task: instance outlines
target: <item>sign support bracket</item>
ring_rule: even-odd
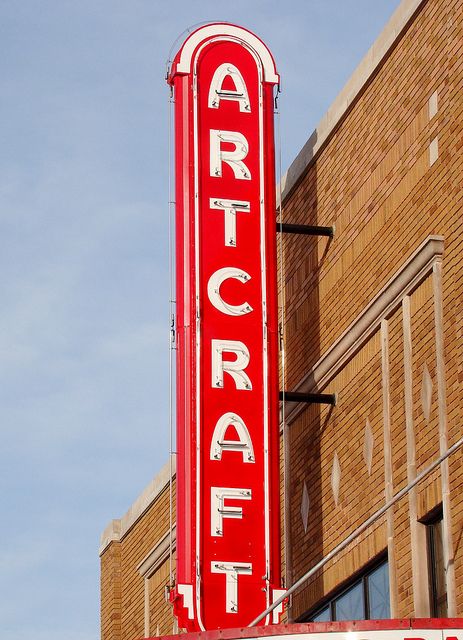
[[[333,239],[335,230],[334,226],[318,226],[298,224],[284,223],[277,222],[276,225],[277,232],[281,232],[286,233],[307,235],[316,236],[325,236]]]
[[[327,404],[332,406],[336,405],[337,394],[308,393],[299,392],[279,391],[279,399],[284,400],[288,402],[294,402],[314,404]]]

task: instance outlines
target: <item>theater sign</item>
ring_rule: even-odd
[[[271,54],[262,41],[247,30],[228,24],[208,24],[191,33],[173,60],[169,78],[175,102],[177,370],[177,572],[172,599],[180,627],[192,631],[246,626],[280,596],[279,472],[275,187],[273,118],[275,86],[279,80]],[[281,608],[263,620],[262,625],[277,622]]]

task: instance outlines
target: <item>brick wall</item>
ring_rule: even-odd
[[[101,630],[102,638],[106,639],[117,640],[121,640],[121,567],[120,544],[116,542],[109,545],[101,559]]]
[[[170,582],[170,566],[168,554],[156,562],[156,568],[154,572],[148,567],[144,576],[141,564],[165,537],[169,530],[170,514],[170,493],[168,484],[159,491],[151,503],[129,527],[119,541],[112,541],[101,553],[101,624],[102,640],[132,640],[149,636],[170,634],[176,631],[171,606],[165,600],[165,588]],[[175,523],[175,482],[173,483],[173,511]],[[173,569],[175,569],[175,556],[173,556]]]
[[[287,389],[296,389],[328,349],[351,324],[429,235],[444,236],[445,253],[442,265],[443,326],[448,435],[449,445],[461,437],[461,259],[460,238],[462,189],[461,176],[463,60],[461,55],[462,3],[457,0],[428,0],[422,6],[282,205],[284,222],[336,226],[335,239],[284,236],[280,259],[284,267],[286,370]],[[384,380],[381,345],[384,333],[378,328],[321,391],[339,393],[338,403],[334,410],[311,405],[287,425],[290,446],[291,574],[296,580],[385,502],[384,423]],[[401,304],[385,315],[389,344],[390,418],[393,492],[401,490],[412,476],[439,456],[439,411],[436,355],[435,278],[431,272],[410,294],[411,362],[404,364],[404,312]],[[401,501],[393,511],[393,527],[398,616],[416,616],[412,554],[411,509],[416,507],[419,520],[442,500],[440,471],[436,471],[421,484],[414,495]],[[360,569],[373,557],[388,549],[385,517],[294,596],[292,614],[296,619]],[[461,535],[462,523],[460,452],[450,460],[450,497],[455,561],[458,614],[463,611]],[[309,527],[305,533],[300,511],[304,482],[310,493]],[[373,456],[370,474],[363,455],[367,421],[373,437]],[[410,411],[405,415],[405,366],[411,380]],[[424,376],[430,389],[430,415],[424,412],[422,398]],[[332,485],[333,466],[340,464],[339,495],[335,497]],[[430,118],[429,99],[437,91],[438,112]],[[435,143],[430,142],[438,137],[438,157],[431,165]]]

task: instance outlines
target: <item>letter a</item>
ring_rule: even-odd
[[[223,451],[229,451],[242,452],[243,460],[244,463],[254,463],[255,459],[252,442],[249,432],[242,418],[234,412],[227,412],[220,417],[216,424],[212,438],[210,450],[210,460],[221,460]],[[239,440],[225,440],[226,433],[229,427],[233,427],[238,435]]]
[[[240,112],[251,112],[250,102],[246,85],[240,72],[232,63],[224,63],[216,69],[211,82],[208,99],[208,108],[219,108],[220,100],[238,101]],[[226,77],[230,77],[236,90],[226,90],[222,88]]]

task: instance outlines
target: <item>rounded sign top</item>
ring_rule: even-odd
[[[238,41],[253,50],[261,60],[263,71],[263,78],[265,82],[273,84],[279,84],[279,77],[272,54],[262,40],[250,31],[242,27],[228,23],[210,23],[200,27],[188,36],[174,58],[168,76],[168,83],[172,85],[173,79],[176,75],[185,75],[191,73],[195,54],[199,47],[205,44],[208,40],[213,41],[219,39],[228,39]]]

